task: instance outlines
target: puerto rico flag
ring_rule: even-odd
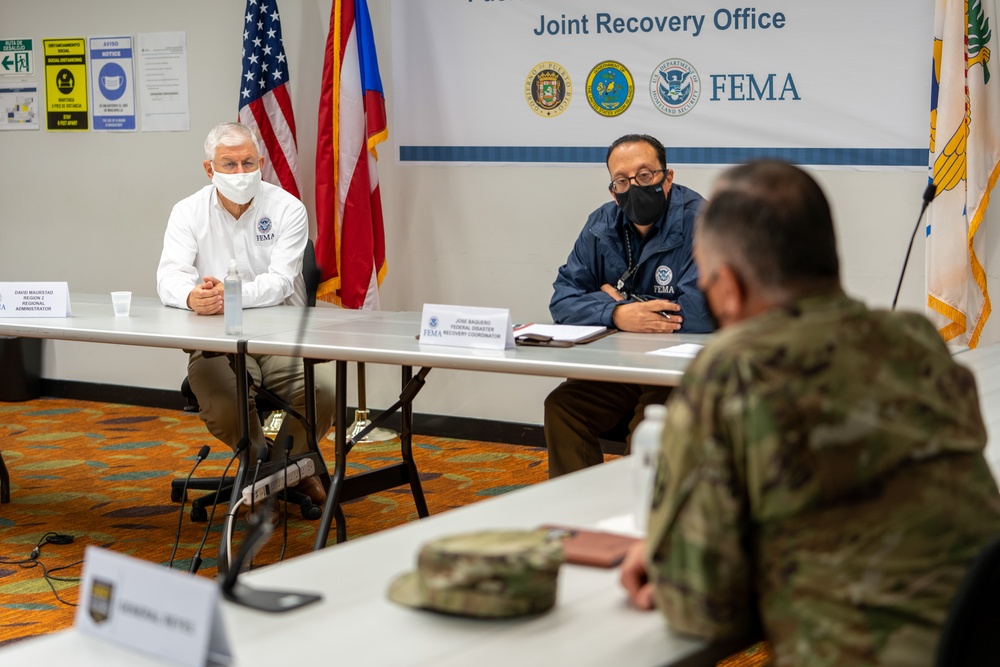
[[[317,259],[323,273],[317,297],[353,309],[379,309],[378,288],[386,272],[384,234],[377,168],[376,146],[388,137],[384,98],[367,0],[334,0],[325,54],[319,110],[316,168]]]
[[[244,22],[242,70],[239,99],[239,121],[258,133],[262,141],[261,152],[266,159],[262,171],[263,180],[281,187],[296,197],[301,198],[297,164],[297,148],[294,115],[288,89],[288,66],[282,42],[280,21],[276,0],[247,0]]]

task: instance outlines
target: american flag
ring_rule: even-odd
[[[294,115],[288,89],[288,65],[282,42],[280,21],[276,0],[247,0],[243,38],[242,73],[239,100],[239,121],[259,133],[262,140],[262,155],[267,158],[262,169],[263,180],[280,186],[296,197],[301,198],[297,164],[297,150]]]

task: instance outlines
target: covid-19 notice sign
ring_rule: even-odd
[[[47,129],[51,131],[85,131],[89,130],[86,61],[86,46],[84,38],[68,38],[64,39],[43,39],[45,67],[47,122]]]

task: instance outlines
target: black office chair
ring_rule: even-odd
[[[213,505],[230,502],[232,491],[232,483],[225,483],[219,488],[219,478],[192,478],[187,485],[187,490],[204,490],[210,492],[191,501],[190,520],[203,523],[208,517],[207,508]],[[313,240],[307,240],[303,258],[302,276],[304,280],[307,306],[312,307],[316,305],[316,295],[321,276],[321,271],[317,264]],[[255,399],[258,417],[263,425],[270,414],[279,410],[285,412],[288,418],[298,419],[304,422],[304,417],[264,388],[257,388]],[[289,489],[282,492],[286,502],[298,504],[303,517],[312,520],[318,519],[322,514],[322,507],[313,504],[307,496]],[[182,409],[191,412],[200,411],[197,398],[190,386],[189,380],[185,376],[181,386],[181,392],[188,404]],[[171,501],[180,503],[184,497],[184,479],[173,479],[171,483]]]
[[[939,667],[973,667],[997,665],[1000,654],[1000,536],[979,553],[959,587],[952,601],[941,635],[935,664]]]

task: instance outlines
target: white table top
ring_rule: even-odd
[[[608,665],[669,665],[694,658],[694,664],[714,664],[720,649],[671,632],[657,612],[641,612],[628,605],[616,571],[569,565],[561,567],[556,608],[545,614],[520,620],[474,620],[419,611],[390,602],[385,591],[395,575],[414,568],[419,546],[433,537],[488,528],[532,528],[545,523],[592,527],[600,520],[629,512],[632,503],[629,459],[622,459],[352,541],[253,572],[242,580],[255,587],[321,591],[323,601],[293,612],[271,615],[224,602],[223,619],[240,667],[295,664],[322,656],[322,664],[417,666]],[[153,664],[121,649],[111,649],[72,630],[16,644],[0,653],[0,661],[9,664],[49,664],[58,654],[60,664],[104,666]]]
[[[325,359],[493,372],[673,386],[678,385],[690,358],[652,355],[647,352],[686,343],[705,343],[705,334],[636,334],[619,332],[590,343],[566,348],[523,346],[501,351],[421,344],[416,336],[420,327],[420,312],[369,312],[366,317],[335,321],[312,320],[304,332],[285,331],[255,336],[249,341],[248,350],[251,354],[270,354]]]
[[[283,306],[244,310],[244,326],[242,335],[224,335],[222,317],[203,317],[186,310],[163,307],[155,297],[133,297],[129,318],[114,318],[109,295],[73,294],[71,298],[73,316],[64,318],[0,318],[0,335],[6,335],[232,353],[237,351],[237,340],[247,340],[249,354],[272,354],[332,360],[365,362],[648,384],[673,386],[679,383],[690,358],[645,354],[651,351],[686,343],[704,343],[706,334],[635,334],[619,332],[588,344],[566,348],[521,346],[503,352],[420,344],[415,335],[419,332],[420,313],[410,312],[358,311],[322,307],[310,308]]]

